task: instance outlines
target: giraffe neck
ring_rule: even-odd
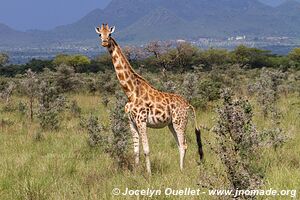
[[[122,52],[121,48],[119,46],[113,38],[111,38],[110,45],[108,46],[108,50],[112,58],[112,60],[116,73],[118,79],[121,85],[121,86],[129,99],[134,95],[135,89],[135,81],[137,77],[138,77],[136,72],[133,69],[127,59]]]

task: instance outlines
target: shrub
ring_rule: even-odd
[[[195,73],[187,73],[184,77],[184,78],[181,88],[182,86],[183,96],[190,102],[196,96],[198,91],[197,84],[194,84],[198,82],[199,78]]]
[[[116,103],[117,101],[116,107],[112,109],[110,115],[111,125],[112,135],[111,144],[109,150],[110,154],[114,157],[117,163],[120,168],[128,168],[131,166],[130,163],[130,158],[129,151],[130,140],[131,136],[129,128],[127,115],[125,113],[124,109],[126,102],[126,97],[121,93],[116,93]]]
[[[39,87],[38,100],[39,104],[38,113],[39,120],[41,128],[44,129],[57,130],[59,127],[60,118],[59,120],[59,114],[63,109],[65,106],[65,102],[66,104],[65,98],[60,94],[59,93],[57,87],[56,87],[52,85],[48,82],[42,81]]]
[[[102,95],[101,102],[105,107],[107,107],[109,102],[110,102],[109,97],[107,95],[104,95],[103,97]]]
[[[25,115],[27,111],[27,107],[26,103],[25,103],[21,101],[18,103],[18,111],[22,114],[20,115]]]
[[[79,106],[76,100],[74,100],[71,102],[70,109],[71,113],[78,117],[79,115],[80,117],[81,112],[81,108]]]
[[[9,81],[6,85],[5,89],[1,91],[0,95],[0,99],[1,99],[5,101],[5,103],[9,103],[13,90],[15,89],[16,85],[13,81]]]
[[[279,114],[277,109],[276,108],[276,103],[279,97],[279,93],[278,88],[282,82],[285,77],[285,74],[279,71],[272,71],[265,69],[263,69],[263,70],[258,78],[254,84],[249,86],[249,91],[253,93],[256,93],[258,103],[260,106],[262,110],[264,117],[266,117],[272,114],[272,116],[276,116]]]
[[[39,82],[38,77],[37,79],[36,73],[32,72],[31,69],[29,69],[26,71],[25,78],[22,82],[21,80],[21,85],[23,90],[27,96],[29,100],[29,108],[31,122],[33,120],[34,112],[34,102],[37,97]]]
[[[73,91],[79,88],[80,82],[79,78],[76,76],[75,72],[74,67],[64,64],[62,64],[57,67],[57,72],[55,76],[55,80],[58,87],[62,92],[66,92]]]
[[[92,147],[98,146],[103,147],[106,149],[108,144],[108,138],[104,135],[103,134],[103,127],[98,118],[97,116],[92,115],[91,114],[86,123],[86,127],[88,131],[88,136],[89,136],[88,140],[88,144]]]
[[[230,89],[225,89],[222,93],[223,105],[217,111],[218,115],[216,123],[213,130],[216,134],[219,145],[219,149],[217,150],[222,162],[225,166],[227,175],[233,190],[237,189],[257,189],[262,182],[262,180],[251,164],[253,156],[258,152],[260,140],[259,135],[252,121],[253,114],[252,112],[252,108],[249,102],[242,99],[233,100],[233,95]]]
[[[118,79],[116,77],[115,73],[110,70],[105,71],[105,72],[98,75],[96,85],[98,88],[99,92],[105,95],[110,94],[110,95],[115,93],[116,89],[118,85]]]

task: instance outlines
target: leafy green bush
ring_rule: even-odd
[[[38,100],[39,105],[38,110],[38,117],[41,128],[44,129],[57,130],[59,127],[60,122],[59,113],[64,109],[66,101],[64,97],[59,92],[58,88],[45,81],[42,81],[39,87]]]

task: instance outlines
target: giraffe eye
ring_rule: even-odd
[[[111,33],[110,32],[109,37],[111,37]]]
[[[99,37],[101,37],[101,34],[99,34]]]

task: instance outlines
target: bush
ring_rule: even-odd
[[[80,82],[79,78],[76,75],[74,69],[74,67],[64,64],[62,64],[57,67],[57,72],[55,76],[55,80],[58,87],[62,92],[68,92],[73,91],[79,88]]]
[[[108,70],[103,73],[99,74],[97,78],[96,84],[101,94],[106,95],[111,94],[109,95],[115,94],[116,89],[118,85],[118,80],[114,72],[110,70]]]
[[[285,77],[285,74],[279,71],[272,71],[265,69],[264,68],[261,72],[260,76],[259,76],[254,84],[249,86],[249,91],[253,93],[253,92],[256,93],[257,99],[258,102],[262,110],[264,117],[268,117],[270,115],[275,116],[279,114],[279,112],[276,107],[276,103],[279,97],[279,92],[278,88],[282,82]]]
[[[104,135],[103,134],[103,127],[97,116],[92,115],[91,114],[86,123],[86,127],[88,132],[89,139],[88,137],[88,144],[92,147],[98,146],[103,147],[104,147],[105,150],[108,146],[108,138]]]
[[[71,102],[70,109],[71,113],[78,117],[79,115],[80,117],[81,112],[81,108],[79,106],[76,100],[74,100]]]
[[[227,175],[233,190],[237,189],[258,189],[262,182],[260,175],[251,164],[252,160],[258,151],[259,149],[260,140],[259,135],[252,121],[253,114],[251,106],[249,102],[242,99],[233,100],[233,95],[230,89],[225,89],[222,93],[223,105],[217,111],[218,115],[216,123],[213,130],[216,134],[219,145],[219,149],[217,150],[222,162],[225,166]]]
[[[56,130],[59,128],[60,119],[59,118],[59,113],[64,109],[65,105],[66,102],[64,97],[60,94],[59,93],[57,87],[56,87],[52,85],[48,82],[42,81],[39,87],[38,99],[39,105],[38,112],[38,116],[41,128],[43,129]]]
[[[116,103],[117,101],[116,107],[112,109],[110,114],[111,126],[112,134],[113,132],[111,143],[109,150],[110,154],[114,157],[117,163],[120,168],[131,168],[129,150],[130,140],[131,136],[129,128],[128,119],[124,109],[126,102],[126,97],[118,92],[117,94],[116,92]]]
[[[5,103],[9,103],[10,99],[14,89],[15,89],[16,85],[13,81],[9,81],[6,85],[6,88],[5,86],[4,90],[1,91],[0,96],[0,100],[1,98],[4,102],[5,100]]]
[[[34,104],[35,100],[37,97],[39,82],[39,81],[35,72],[32,72],[31,69],[29,69],[26,71],[25,78],[23,81],[21,81],[22,90],[24,91],[28,98],[29,104],[30,118],[32,122],[33,120],[34,112],[33,107],[34,109]]]
[[[25,115],[27,111],[27,107],[26,103],[25,103],[21,101],[18,103],[18,111],[22,114],[20,115]]]

